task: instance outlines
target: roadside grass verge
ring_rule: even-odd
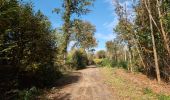
[[[170,100],[170,96],[164,95],[163,93],[159,93],[159,94],[154,92],[153,90],[148,87],[146,87],[140,86],[132,81],[127,79],[120,74],[118,74],[122,72],[122,69],[125,73],[129,74],[123,69],[117,68],[105,67],[104,67],[100,68],[100,69],[105,80],[105,83],[111,87],[117,97],[121,100],[123,99],[124,100],[130,100],[128,99],[133,100]]]

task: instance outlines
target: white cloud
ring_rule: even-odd
[[[119,21],[118,20],[118,19],[116,15],[113,20],[109,22],[105,22],[103,25],[107,30],[112,31],[113,29],[114,28],[115,28]]]
[[[97,39],[98,40],[102,40],[106,41],[113,40],[115,37],[113,33],[108,34],[96,33],[95,36]]]
[[[116,9],[115,8],[114,5],[114,1],[113,3],[114,0],[104,0],[104,2],[109,4],[109,8],[112,10]]]
[[[118,0],[118,2],[119,2],[121,6],[125,7],[125,4],[128,10],[132,10],[133,7],[131,6],[136,2],[133,0]],[[113,10],[113,14],[115,14],[115,10],[114,12],[115,8],[116,0],[105,0],[103,1],[107,3],[111,6],[108,6]]]
[[[97,47],[96,49],[95,47],[95,52],[96,52],[100,50],[106,50],[106,48],[104,47]]]

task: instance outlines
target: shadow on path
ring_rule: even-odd
[[[57,80],[55,84],[54,83],[53,87],[62,87],[72,84],[76,83],[81,79],[82,75],[81,70],[84,70],[92,68],[96,68],[96,66],[94,65],[90,65],[92,66],[88,66],[84,69],[80,69],[79,71],[72,72],[71,74],[67,75],[64,76]]]
[[[81,76],[81,73],[79,72],[74,72],[70,75],[68,75],[64,76],[57,80],[54,86],[55,87],[62,87],[72,84],[76,83],[80,80]]]

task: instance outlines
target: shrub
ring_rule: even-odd
[[[120,67],[125,68],[123,69],[128,69],[128,67],[127,63],[128,65],[127,61],[120,61],[117,66]]]
[[[77,51],[76,49],[72,56],[72,61],[71,61],[76,68],[77,69],[81,69],[86,67],[88,63],[88,60],[86,52],[82,49],[78,49]]]
[[[93,59],[93,60],[96,65],[100,65],[102,63],[102,59]]]
[[[20,72],[19,77],[18,75],[19,81],[18,79],[19,87],[22,88],[29,88],[33,86],[39,87],[41,88],[45,86],[50,86],[54,83],[57,78],[61,77],[62,73],[56,69],[56,67],[52,64],[43,64],[39,66],[36,70],[37,71],[24,71]]]
[[[62,73],[56,69],[54,65],[52,64],[48,64],[41,66],[37,72],[37,73],[36,77],[37,75],[36,79],[40,81],[39,82],[44,86],[47,86],[52,85],[55,81],[57,79],[60,77],[61,77]]]
[[[108,59],[109,58],[105,58],[104,60],[103,58],[100,65],[103,66],[112,67],[116,67],[118,63],[116,61]]]
[[[87,57],[88,55],[88,65],[94,65],[95,64],[93,60],[94,59],[92,54],[88,54]]]
[[[35,87],[32,87],[32,88],[20,91],[19,90],[19,94],[18,99],[21,100],[36,100],[36,96],[39,94],[39,90]]]
[[[102,60],[101,65],[102,66],[112,67],[112,61],[106,58]]]

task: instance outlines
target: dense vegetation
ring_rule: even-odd
[[[70,59],[75,63],[71,63],[73,67],[77,67],[77,69],[84,67],[88,64],[87,51],[96,46],[96,41],[94,37],[95,27],[89,22],[83,21],[77,18],[72,21],[70,18],[75,12],[79,15],[89,12],[86,6],[91,5],[92,1],[87,0],[81,1],[77,1],[77,0],[70,2],[70,0],[64,0],[63,3],[65,5],[63,11],[65,15],[61,17],[64,19],[65,24],[63,25],[61,30],[53,29],[50,22],[46,16],[40,11],[34,11],[32,3],[23,3],[22,1],[14,0],[0,0],[0,99],[8,99],[24,97],[28,98],[32,91],[37,91],[36,87],[41,88],[52,85],[62,74],[63,68],[64,70],[71,64],[65,63],[65,59],[63,59],[63,55],[67,51],[67,47],[70,41],[75,41],[76,43],[73,48],[83,48],[83,50],[76,50],[73,54],[73,59]],[[57,8],[53,11],[57,12]],[[68,24],[73,22],[76,24]],[[88,29],[90,31],[84,31]],[[24,92],[20,92],[21,89]],[[81,28],[85,25],[86,27]],[[28,89],[31,88],[31,90]]]
[[[170,53],[169,55],[170,47],[170,43],[169,41],[170,37],[169,33],[170,33],[169,29],[170,13],[170,3],[166,0],[146,0],[132,1],[128,4],[125,3],[123,4],[117,0],[114,0],[114,5],[116,9],[115,10],[117,14],[119,20],[118,24],[114,29],[114,34],[115,32],[117,36],[114,40],[106,42],[106,54],[107,58],[116,62],[119,64],[121,62],[125,63],[126,61],[127,69],[132,72],[137,70],[142,72],[151,77],[156,78],[157,78],[158,82],[160,82],[162,78],[163,79],[167,81],[169,81],[170,75]]]
[[[87,14],[90,12],[89,6],[93,5],[94,0],[62,0],[62,8],[56,8],[52,11],[59,15],[64,23],[59,28],[53,29],[50,20],[40,11],[33,11],[33,3],[25,3],[21,0],[0,0],[0,99],[11,99],[15,98],[18,99],[33,99],[31,95],[36,95],[41,87],[42,88],[51,87],[56,81],[59,78],[69,69],[82,69],[91,64],[95,64],[101,66],[106,66],[113,67],[115,66],[127,69],[129,72],[140,71],[150,77],[155,78],[161,83],[161,80],[170,81],[170,2],[167,0],[132,0],[131,5],[122,4],[119,0],[113,0],[114,2],[115,10],[119,21],[117,26],[113,29],[116,34],[116,39],[106,42],[106,51],[102,50],[98,51],[94,55],[94,48],[97,44],[96,38],[93,36],[97,29],[90,22],[80,19],[80,16]],[[67,49],[71,41],[73,44],[70,50]]]
[[[10,91],[8,90],[19,88],[21,89],[26,87],[29,88],[32,86],[43,87],[43,86],[51,84],[55,79],[56,78],[60,76],[60,72],[58,71],[57,66],[54,61],[57,53],[57,46],[55,38],[55,32],[51,27],[51,25],[46,16],[41,13],[41,11],[35,12],[33,9],[31,4],[23,4],[15,0],[3,0],[2,2],[1,0],[0,25],[0,52],[0,66],[1,76],[0,80],[1,94],[0,92],[2,98],[5,91]],[[4,94],[7,95],[9,94]]]

